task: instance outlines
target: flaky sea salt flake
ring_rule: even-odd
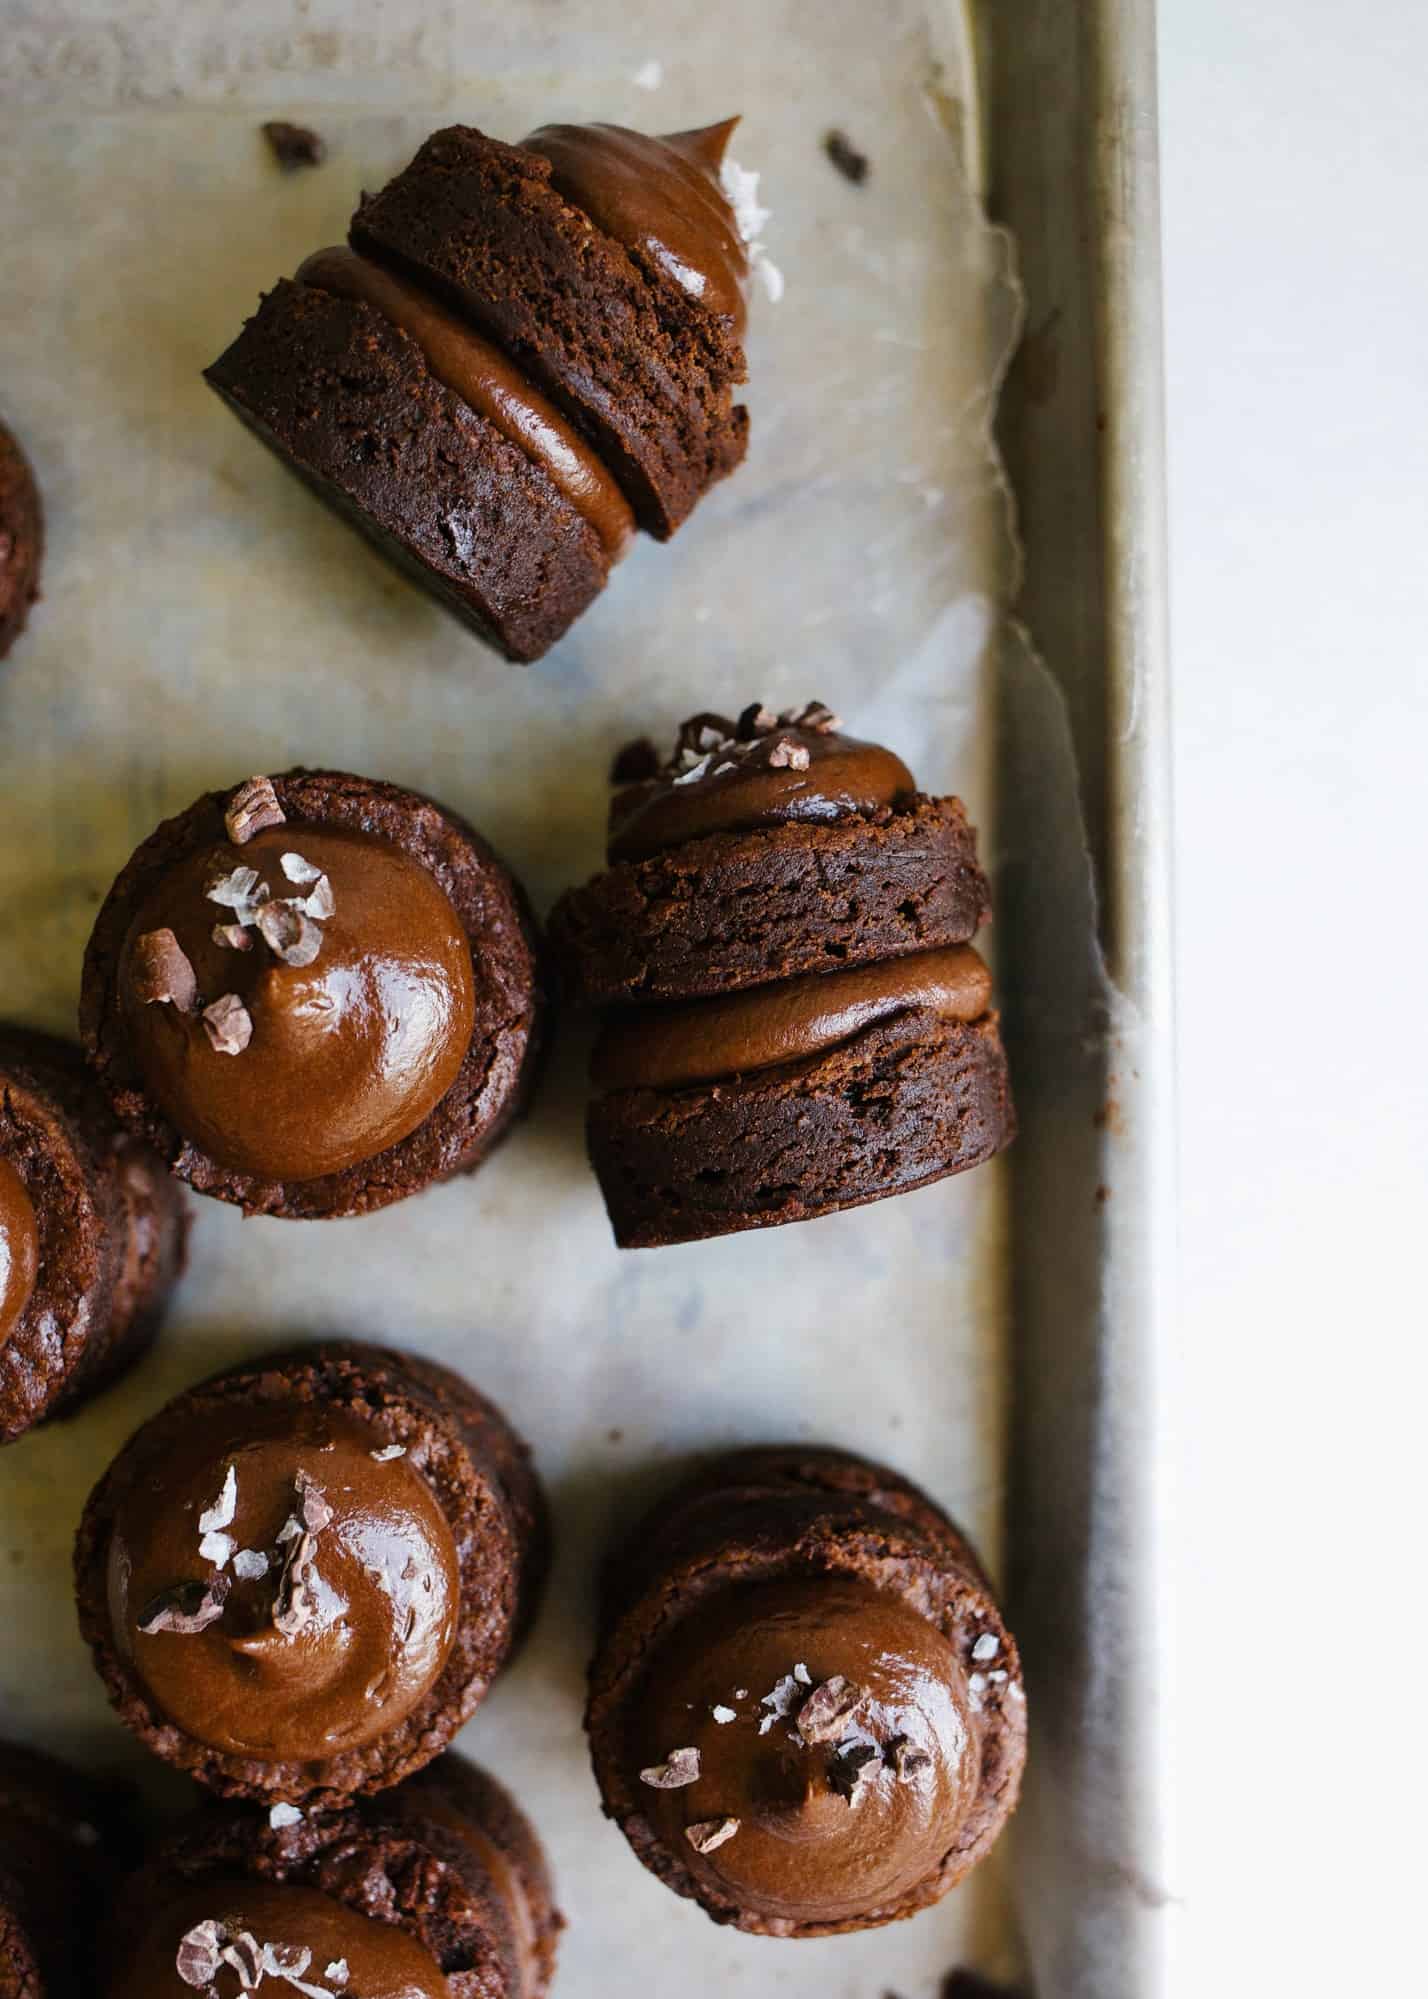
[[[236,1466],[230,1462],[226,1469],[220,1492],[213,1505],[200,1514],[198,1523],[201,1534],[231,1526],[236,1514],[238,1496]]]

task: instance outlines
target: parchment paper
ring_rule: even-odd
[[[598,865],[609,752],[632,732],[664,733],[692,709],[819,697],[911,760],[926,788],[960,791],[998,859],[992,764],[996,656],[1016,561],[988,418],[1019,315],[1009,251],[968,190],[957,144],[958,22],[913,0],[591,6],[532,0],[499,8],[151,4],[112,8],[10,6],[0,56],[6,280],[0,299],[0,408],[32,452],[49,510],[46,597],[0,680],[0,1012],[66,1030],[94,905],[136,842],[204,787],[298,761],[344,766],[425,789],[473,819],[505,853],[541,906]],[[763,1439],[830,1439],[887,1458],[930,1487],[999,1567],[1007,1349],[1004,1171],[995,1165],[921,1193],[813,1224],[659,1253],[616,1253],[580,1141],[584,1034],[568,1023],[536,1113],[479,1175],[358,1223],[252,1222],[200,1202],[191,1266],[155,1357],[105,1400],[0,1455],[0,1730],[158,1781],[109,1713],[74,1630],[69,1541],[87,1489],[128,1432],[186,1382],[282,1339],[344,1331],[417,1347],[469,1373],[532,1438],[557,1511],[558,1567],[536,1638],[461,1739],[515,1789],[548,1844],[570,1925],[557,1986],[564,1999],[589,1999],[631,1979],[654,1991],[923,1999],[963,1960],[1006,1975],[1020,1962],[1004,1852],[936,1910],[890,1931],[797,1947],[723,1933],[648,1877],[600,1815],[579,1724],[595,1562],[614,1530],[696,1450]],[[380,184],[434,127],[460,117],[513,140],[542,120],[595,116],[671,130],[742,110],[736,156],[761,170],[785,300],[752,305],[750,461],[666,548],[643,542],[565,644],[533,670],[488,655],[285,476],[198,380],[266,286],[321,243],[340,240],[359,188]],[[272,114],[310,117],[330,141],[326,166],[284,179],[256,132]],[[868,184],[848,185],[821,152],[835,124],[871,157]]]

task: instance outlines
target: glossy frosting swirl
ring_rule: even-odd
[[[945,1019],[974,1020],[986,1012],[991,996],[990,972],[972,946],[956,945],[824,974],[805,975],[721,997],[615,1015],[606,1022],[592,1055],[591,1080],[601,1089],[639,1088],[667,1089],[769,1068],[817,1054],[842,1043],[876,1022],[912,1009],[926,1009]]]
[[[162,1714],[192,1737],[222,1752],[261,1761],[318,1761],[387,1735],[427,1696],[443,1670],[455,1637],[460,1595],[459,1560],[451,1529],[430,1487],[403,1454],[388,1454],[379,1432],[355,1417],[320,1405],[245,1403],[208,1409],[137,1476],[116,1507],[108,1558],[108,1608],[116,1641]],[[204,1628],[174,1629],[162,1606],[179,1603]],[[219,1613],[200,1600],[226,1590]]]
[[[36,1216],[26,1184],[10,1161],[0,1155],[0,1346],[4,1345],[17,1326],[34,1290],[38,1275],[39,1233]]]
[[[737,117],[708,127],[661,136],[648,135],[607,123],[546,125],[530,134],[522,145],[551,162],[553,185],[603,232],[629,249],[642,251],[681,288],[716,313],[729,317],[740,334],[745,326],[749,258],[733,210],[720,180],[720,169]]]
[[[755,706],[735,721],[712,713],[693,717],[682,726],[674,754],[649,776],[623,786],[612,799],[607,849],[609,862],[636,860],[713,833],[751,830],[792,821],[828,822],[857,813],[870,814],[915,794],[916,782],[904,762],[886,748],[842,734],[839,720],[815,702],[779,716]]]
[[[276,1180],[308,1181],[370,1159],[409,1135],[442,1100],[461,1068],[473,1029],[474,997],[469,940],[443,887],[427,869],[386,840],[353,832],[288,823],[262,831],[241,846],[220,845],[190,854],[153,886],[130,925],[120,969],[120,998],[136,1058],[155,1100],[174,1125],[222,1166]],[[317,884],[292,878],[285,866],[294,855],[329,883],[333,912],[316,924],[318,948],[309,963],[287,962],[256,928],[232,921],[247,912],[214,899],[213,888],[242,868],[255,871],[271,903],[311,896]],[[170,931],[196,977],[197,997],[191,1007],[156,1000],[144,975],[144,941]],[[227,994],[237,999],[251,1024],[251,1039],[236,1053],[214,1046],[202,1010]]]
[[[373,1918],[309,1886],[216,1872],[176,1888],[172,1898],[145,1918],[131,1948],[104,1989],[107,1999],[193,1999],[194,1981],[179,1974],[178,1961],[183,1940],[213,1924],[217,1942],[246,1939],[258,1954],[268,1945],[290,1965],[305,1958],[302,1990],[331,1994],[333,1999],[447,1999],[451,1988],[437,1961],[416,1937],[398,1924]],[[237,1999],[250,1987],[236,1965],[220,1962],[215,1977],[200,1989],[223,1999]],[[294,1992],[291,1982],[264,1974],[258,1984],[276,1994]],[[342,1977],[328,1967],[346,1967]]]
[[[341,245],[309,255],[297,272],[297,281],[370,305],[417,343],[432,375],[542,467],[557,488],[593,527],[612,562],[624,555],[635,533],[634,514],[620,487],[592,449],[502,351],[415,288],[381,266]]]
[[[644,1810],[671,1851],[743,1909],[794,1922],[835,1922],[890,1905],[933,1871],[953,1844],[978,1787],[979,1754],[962,1670],[952,1646],[935,1625],[897,1598],[858,1580],[825,1578],[744,1585],[725,1590],[679,1625],[651,1661],[630,1747]],[[697,1752],[698,1778],[667,1788],[655,1785],[680,1749]],[[814,1727],[815,1696],[834,1717]]]

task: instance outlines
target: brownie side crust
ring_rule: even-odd
[[[274,1182],[221,1165],[185,1138],[153,1105],[130,1053],[118,994],[118,966],[131,920],[157,878],[195,850],[225,842],[223,814],[231,792],[212,792],[157,828],[124,866],[100,911],[86,954],[80,1006],[81,1034],[87,1056],[121,1123],[151,1146],[179,1177],[198,1189],[257,1212],[298,1219],[344,1216],[377,1210],[442,1178],[477,1167],[526,1102],[538,1061],[545,1004],[536,927],[523,892],[492,848],[468,824],[432,802],[395,786],[339,772],[296,769],[270,780],[289,821],[336,827],[385,838],[425,865],[448,895],[472,943],[475,1014],[471,1045],[448,1095],[412,1134],[373,1158],[308,1182]]]
[[[982,1163],[1010,1142],[1015,1130],[1005,1058],[993,1013],[971,1023],[945,1021],[925,1009],[910,1009],[813,1058],[725,1080],[671,1091],[621,1090],[592,1101],[586,1118],[589,1149],[619,1247],[653,1247],[808,1219],[908,1191]]]
[[[537,464],[429,373],[418,345],[371,307],[282,279],[204,377],[276,455],[401,568],[515,661],[535,660],[557,640],[604,587],[609,562],[595,532]]]
[[[551,946],[570,996],[592,1006],[699,997],[969,940],[990,916],[990,888],[977,860],[976,837],[959,799],[918,796],[909,807],[821,823],[792,821],[758,830],[707,835],[641,861],[618,864],[561,898],[548,920]]]
[[[0,1350],[0,1443],[11,1441],[39,1422],[67,1413],[131,1366],[153,1342],[171,1286],[184,1265],[189,1217],[181,1189],[172,1183],[154,1154],[122,1133],[75,1045],[37,1031],[0,1027],[0,1115],[9,1148],[22,1161],[40,1232],[40,1278],[25,1320],[43,1319],[45,1329],[28,1338],[23,1326]]]
[[[527,1449],[492,1405],[471,1388],[393,1351],[351,1341],[276,1354],[214,1378],[180,1395],[125,1446],[89,1497],[75,1543],[75,1579],[80,1629],[119,1717],[152,1752],[222,1796],[300,1801],[305,1810],[333,1810],[356,1794],[379,1791],[421,1768],[442,1750],[479,1704],[513,1649],[523,1608],[538,1592],[543,1551],[537,1530],[533,1549],[525,1543],[532,1519],[544,1515]],[[331,1406],[374,1426],[374,1445],[401,1443],[412,1466],[424,1475],[451,1527],[460,1563],[461,1613],[451,1653],[435,1688],[393,1731],[375,1741],[322,1760],[263,1761],[231,1755],[194,1740],[164,1719],[116,1644],[108,1613],[107,1571],[112,1520],[125,1490],[150,1466],[167,1433],[177,1434],[217,1403],[275,1400]]]
[[[444,1754],[370,1808],[384,1817],[425,1826],[430,1840],[431,1828],[449,1824],[452,1814],[479,1827],[500,1856],[524,1902],[529,1925],[529,1967],[523,1999],[536,1999],[547,1990],[554,1973],[559,1938],[565,1927],[545,1853],[535,1830],[510,1794],[490,1773],[453,1750]],[[478,1871],[469,1847],[454,1859],[475,1891]]]
[[[840,1451],[791,1446],[740,1451],[715,1461],[657,1507],[638,1526],[608,1569],[599,1648],[591,1666],[586,1723],[604,1811],[619,1824],[639,1859],[677,1894],[697,1900],[714,1920],[754,1934],[806,1937],[837,1934],[913,1915],[945,1895],[990,1849],[1016,1802],[1025,1756],[1025,1705],[1009,1688],[1020,1685],[1019,1656],[973,1550],[952,1523],[920,1490],[892,1470]],[[856,1919],[807,1924],[779,1921],[745,1911],[693,1874],[657,1835],[644,1810],[629,1731],[655,1650],[683,1620],[721,1591],[747,1584],[820,1575],[861,1580],[896,1595],[938,1627],[968,1665],[979,1638],[994,1633],[1006,1679],[983,1689],[980,1794],[940,1866],[895,1905]]]
[[[93,1934],[109,1884],[110,1850],[119,1830],[114,1797],[57,1760],[30,1748],[0,1740],[0,1999],[78,1999],[94,1990],[90,1956]]]
[[[746,376],[744,357],[729,321],[705,309],[642,253],[630,253],[554,190],[549,163],[536,154],[488,138],[472,128],[454,125],[429,137],[406,169],[358,208],[349,234],[353,247],[420,284],[495,341],[569,414],[615,474],[646,530],[667,539],[707,488],[741,463],[747,444],[747,410],[732,403],[732,387]]]
[[[44,537],[42,505],[33,472],[17,440],[4,424],[0,422],[0,661],[3,661],[26,624],[31,606],[39,599]]]

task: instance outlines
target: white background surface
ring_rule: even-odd
[[[1178,1695],[1177,1996],[1422,1992],[1423,1432],[1424,1239],[1428,1229],[1424,910],[1428,523],[1427,8],[1401,0],[1346,7],[1322,0],[1160,0],[1170,426],[1182,1147],[1183,1321],[1176,1393],[1182,1475],[1176,1538],[1182,1666]]]

